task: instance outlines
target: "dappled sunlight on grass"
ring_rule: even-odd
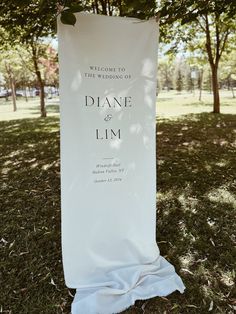
[[[231,114],[218,115],[203,113],[185,115],[172,118],[158,117],[157,134],[157,240],[162,255],[175,265],[177,271],[182,277],[187,289],[183,295],[176,292],[167,297],[135,302],[135,306],[123,313],[135,314],[140,313],[155,314],[162,313],[206,314],[212,306],[212,313],[233,313],[235,304],[235,288],[233,284],[235,279],[236,210],[236,115]],[[66,288],[64,282],[61,258],[60,229],[60,180],[59,157],[59,120],[55,116],[44,119],[39,118],[7,121],[0,122],[1,133],[0,144],[0,163],[1,183],[0,187],[1,209],[1,237],[0,244],[2,256],[3,277],[2,284],[4,288],[1,296],[4,301],[2,309],[16,313],[69,313],[74,291]]]
[[[235,221],[236,213],[235,201],[236,197],[236,150],[234,145],[236,138],[236,115],[214,115],[206,113],[184,115],[175,119],[158,118],[158,148],[157,157],[159,161],[157,176],[158,181],[157,204],[158,208],[157,217],[157,237],[161,253],[176,266],[177,271],[181,274],[187,288],[183,296],[175,293],[167,297],[168,302],[164,304],[158,299],[153,300],[152,305],[155,304],[156,313],[170,312],[177,313],[207,313],[211,304],[213,304],[213,313],[232,313],[235,300],[235,286],[228,284],[223,284],[224,278],[226,282],[232,283],[235,279],[236,253],[235,249],[236,241],[235,235],[236,225]],[[149,307],[146,307],[148,313]]]
[[[59,163],[59,127],[57,118],[49,118],[45,119],[19,120],[1,122],[0,157],[1,187],[0,191],[1,205],[1,243],[3,278],[1,283],[4,287],[0,297],[5,301],[2,305],[4,310],[14,313],[58,313],[57,305],[63,303],[64,298],[61,294],[64,290],[64,295],[68,296],[68,289],[65,288],[61,263],[60,232],[60,186]],[[50,283],[52,278],[55,282],[56,287]]]
[[[209,200],[213,202],[216,202],[224,204],[231,204],[236,210],[236,197],[235,192],[233,195],[232,192],[227,191],[223,186],[222,188],[220,188],[213,190],[208,193]]]

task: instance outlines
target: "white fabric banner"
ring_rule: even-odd
[[[155,148],[156,94],[157,25],[155,20],[143,21],[131,18],[110,17],[83,13],[78,13],[75,27],[58,23],[59,38],[60,86],[61,112],[61,186],[62,208],[62,242],[64,271],[67,287],[78,289],[72,305],[72,314],[105,314],[118,313],[134,304],[135,300],[167,295],[176,289],[183,293],[184,286],[180,278],[175,272],[174,267],[161,257],[156,242],[156,152]]]

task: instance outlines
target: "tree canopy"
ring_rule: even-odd
[[[167,28],[169,33],[172,34],[172,32],[167,25],[173,24],[176,20],[183,24],[187,24],[198,21],[199,17],[212,14],[219,16],[224,12],[224,21],[231,20],[236,17],[236,2],[233,0],[201,0],[197,1],[189,0],[184,1],[166,0],[158,2],[154,0],[84,0],[53,0],[49,1],[45,0],[9,0],[2,0],[0,4],[0,26],[9,31],[15,38],[20,37],[21,40],[29,40],[32,36],[41,37],[56,33],[56,17],[60,12],[62,21],[67,24],[74,24],[75,20],[74,13],[82,10],[99,14],[127,16],[132,17],[137,17],[142,19],[149,18],[158,14],[160,17],[160,23],[163,34],[167,35]],[[167,36],[172,40],[171,36]]]

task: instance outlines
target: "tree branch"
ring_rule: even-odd
[[[221,49],[219,49],[219,60],[221,57],[223,52],[224,52],[228,38],[229,34],[230,34],[230,30],[228,28],[227,30],[223,36],[222,38],[223,42]]]
[[[220,44],[221,40],[220,40],[219,23],[219,17],[217,13],[215,15],[215,23],[216,39],[216,47],[215,60],[215,64],[218,64],[219,63],[220,55]]]
[[[200,18],[197,18],[197,21],[199,25],[204,32],[206,32],[206,26],[205,28],[200,20]]]
[[[207,14],[205,15],[206,27],[206,32],[205,30],[206,38],[206,49],[208,54],[208,58],[211,65],[214,65],[214,61],[212,51],[211,37],[209,25],[209,22]]]

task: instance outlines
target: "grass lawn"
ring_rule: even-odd
[[[222,99],[222,115],[212,115],[209,95],[204,95],[205,101],[199,104],[196,96],[178,95],[172,92],[159,95],[157,126],[157,162],[158,166],[157,177],[158,182],[157,201],[157,239],[162,255],[175,265],[177,271],[181,276],[187,288],[183,295],[176,292],[165,298],[156,298],[146,301],[137,301],[135,306],[124,312],[125,314],[190,313],[202,314],[209,313],[236,313],[236,289],[234,284],[236,267],[236,110],[236,100],[231,99],[228,93]],[[0,105],[0,174],[0,219],[1,223],[0,232],[1,268],[0,313],[23,314],[51,314],[62,313],[69,314],[74,291],[65,288],[61,259],[60,232],[60,178],[59,155],[59,129],[58,106],[54,101],[48,102],[48,109],[50,116],[45,119],[38,118],[38,106],[36,102],[25,103],[21,100],[18,113],[11,113],[10,106],[2,101]]]
[[[36,118],[40,116],[39,96],[34,98],[29,98],[29,102],[26,102],[24,98],[19,98],[17,101],[17,111],[13,113],[13,106],[11,101],[5,101],[5,99],[0,99],[0,121],[19,120],[19,119],[30,118]],[[47,113],[48,117],[57,116],[59,115],[59,99],[57,98],[53,98],[51,99],[46,99],[46,101]]]

